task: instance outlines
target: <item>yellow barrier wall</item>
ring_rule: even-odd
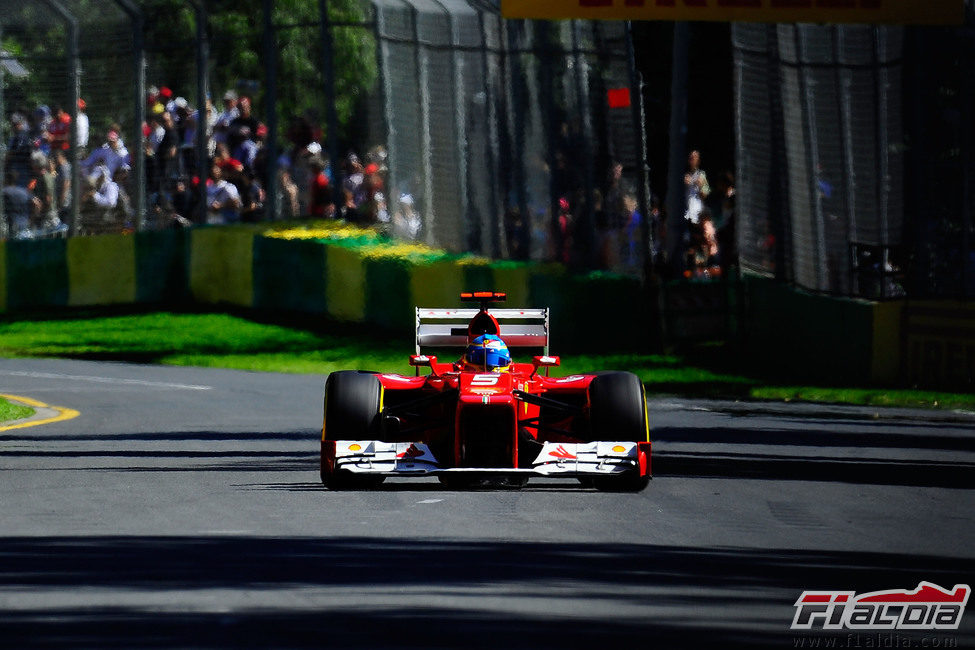
[[[903,305],[902,301],[892,302],[875,303],[873,311],[873,328],[871,376],[872,380],[879,383],[894,383],[899,379],[901,371],[901,320]]]
[[[253,306],[253,243],[255,235],[253,230],[230,228],[202,228],[193,230],[191,234],[189,280],[191,294],[196,301],[207,303],[226,303],[247,307]]]
[[[339,246],[329,246],[326,253],[326,303],[329,314],[334,318],[356,322],[363,322],[365,318],[366,294],[365,271],[361,253]]]
[[[497,266],[492,269],[496,290],[507,292],[507,298],[506,305],[511,307],[530,306],[529,275],[528,266],[509,267]]]
[[[945,300],[930,301],[909,301],[905,303],[902,322],[905,357],[905,381],[912,385],[970,391],[975,390],[975,303]]]
[[[473,289],[464,286],[465,280],[463,270],[454,262],[435,262],[429,265],[413,267],[411,271],[410,287],[414,305],[422,307],[446,307],[459,304],[459,295],[464,291]]]
[[[136,295],[136,273],[134,237],[126,235],[101,235],[88,237],[76,237],[68,239],[66,251],[69,286],[68,305],[75,306],[134,303]]]

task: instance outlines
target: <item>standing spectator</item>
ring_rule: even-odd
[[[299,190],[292,174],[291,160],[289,154],[282,154],[279,158],[277,164],[277,182],[279,195],[277,199],[281,208],[279,212],[280,217],[284,219],[296,218],[301,215],[299,201]]]
[[[621,229],[626,222],[627,215],[624,203],[623,170],[622,164],[618,162],[613,162],[610,168],[604,208],[606,215],[606,227],[604,232],[605,258],[602,262],[603,268],[616,269],[619,262],[619,257]]]
[[[173,114],[165,110],[161,115],[160,124],[163,132],[157,150],[157,165],[163,191],[168,193],[171,189],[174,181],[180,174],[180,150],[179,137]]]
[[[63,222],[69,219],[72,197],[71,188],[72,176],[71,172],[72,168],[65,150],[55,150],[54,155],[55,171],[57,179],[56,193],[59,219]]]
[[[694,224],[699,224],[700,215],[704,207],[704,201],[711,192],[705,172],[700,167],[700,154],[696,149],[689,153],[688,164],[688,170],[684,178],[686,201],[685,219]]]
[[[190,221],[196,214],[196,205],[198,205],[195,193],[188,183],[186,177],[179,177],[176,182],[172,198],[172,204],[174,221],[182,225],[188,225]]]
[[[644,258],[641,253],[643,241],[642,230],[644,219],[638,208],[638,202],[636,196],[628,193],[624,198],[624,206],[627,217],[624,229],[624,249],[622,254],[626,270],[631,273],[640,272]]]
[[[32,217],[40,208],[40,203],[37,198],[30,193],[25,186],[21,184],[16,172],[8,169],[5,175],[5,183],[3,188],[4,214],[8,223],[2,225],[10,238],[15,239],[30,238],[30,224]]]
[[[40,151],[36,151],[32,155],[34,193],[40,204],[38,214],[38,223],[34,225],[40,230],[52,230],[61,224],[58,215],[57,182],[53,160]]]
[[[76,143],[78,150],[78,155],[80,159],[87,155],[87,150],[89,142],[89,119],[86,110],[86,103],[84,99],[79,98],[78,103],[78,112],[76,128],[77,132],[77,139]]]
[[[207,208],[208,214],[207,223],[214,224],[235,223],[240,220],[240,209],[242,205],[241,199],[237,188],[223,177],[223,173],[220,164],[214,163],[211,168],[211,179],[207,187]]]
[[[311,172],[311,181],[309,185],[309,194],[308,203],[310,217],[314,219],[331,218],[335,217],[335,207],[332,197],[330,182],[325,172],[326,165],[321,156],[315,155],[309,158],[308,165]]]
[[[215,144],[226,144],[230,125],[240,114],[237,107],[238,97],[234,91],[229,90],[223,95],[224,109],[216,118],[213,127],[213,134],[212,138]]]
[[[706,265],[708,273],[710,277],[715,277],[720,275],[720,269],[719,248],[716,229],[710,211],[706,209],[702,211],[700,218],[700,223],[702,231],[703,245],[706,256]]]
[[[230,124],[227,136],[227,145],[231,156],[242,162],[247,173],[251,175],[254,171],[254,165],[258,151],[258,132],[261,126],[260,122],[253,116],[251,109],[251,99],[245,96],[238,101],[238,108],[239,114]]]
[[[40,150],[46,155],[50,151],[48,127],[52,120],[51,111],[47,105],[40,105],[34,110],[32,125],[29,136],[33,144],[34,148]]]
[[[556,217],[554,225],[553,240],[555,244],[555,261],[561,262],[562,264],[569,265],[571,258],[571,254],[573,241],[574,219],[570,209],[569,200],[564,196],[559,198],[559,202],[558,213]]]
[[[30,179],[30,158],[33,148],[29,133],[29,125],[25,116],[20,113],[14,113],[11,117],[13,132],[8,144],[6,159],[7,169],[13,171],[15,182],[22,187],[26,187]]]
[[[70,127],[71,119],[69,114],[64,110],[62,106],[57,106],[54,117],[48,126],[48,139],[51,151],[66,150],[70,148]]]
[[[250,135],[256,134],[259,122],[252,114],[252,103],[250,97],[242,96],[237,103],[238,115],[230,122],[230,129],[232,130],[236,127],[244,126],[248,127]]]

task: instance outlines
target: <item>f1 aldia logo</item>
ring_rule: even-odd
[[[932,583],[922,581],[914,591],[900,590],[888,590],[857,594],[852,591],[804,591],[794,604],[796,612],[790,629],[820,629],[887,630],[891,629],[912,630],[951,630],[959,627],[971,590],[968,584],[957,584],[950,591]]]

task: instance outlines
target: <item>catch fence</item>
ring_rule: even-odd
[[[248,136],[258,144],[240,185],[242,221],[303,218],[313,211],[311,157],[324,158],[340,215],[387,230],[393,236],[461,252],[516,259],[555,260],[577,267],[642,272],[647,245],[645,224],[631,224],[632,208],[624,213],[624,194],[645,205],[647,194],[640,107],[643,92],[632,64],[632,44],[626,23],[508,21],[501,18],[498,3],[490,0],[345,0],[281,6],[271,0],[244,2],[246,13],[209,10],[205,0],[42,0],[0,9],[0,111],[4,116],[4,166],[24,176],[40,178],[29,159],[38,150],[56,162],[56,208],[43,218],[32,217],[28,228],[4,214],[4,238],[54,236],[192,225],[215,220],[203,199],[214,158],[220,160],[220,127],[214,124],[224,109],[224,96],[248,97],[261,133]],[[119,176],[123,202],[110,211],[90,209],[97,184],[112,179],[83,161],[111,138],[122,141],[129,155]],[[89,139],[53,151],[44,134],[51,120],[63,120],[72,131],[88,117]],[[163,112],[174,114],[177,152],[171,161],[145,148],[158,146],[156,119]],[[31,151],[16,149],[15,127],[24,117]],[[344,191],[365,174],[367,191],[355,184],[348,213]],[[616,161],[623,166],[622,180],[610,184],[608,174]],[[207,138],[196,139],[197,123],[206,122]],[[608,102],[611,92],[627,101]]]

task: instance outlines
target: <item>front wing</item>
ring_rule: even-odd
[[[451,473],[471,473],[524,474],[538,476],[593,477],[634,473],[644,477],[650,475],[650,443],[603,441],[584,443],[544,443],[542,450],[533,461],[531,468],[443,467],[427,444],[404,442],[389,443],[373,440],[339,440],[323,442],[323,459],[335,470],[343,470],[358,475],[399,476],[437,475]]]

